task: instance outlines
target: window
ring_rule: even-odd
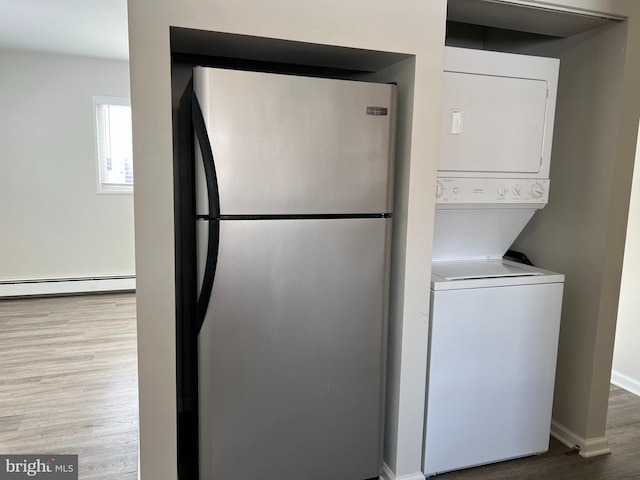
[[[132,142],[131,109],[129,99],[120,97],[103,97],[93,96],[95,118],[98,166],[98,193],[131,193],[133,189]]]

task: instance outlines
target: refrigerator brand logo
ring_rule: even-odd
[[[366,110],[366,114],[368,115],[379,116],[387,116],[388,114],[388,108],[384,107],[376,106],[367,106]]]
[[[51,480],[78,480],[78,475],[77,471],[78,459],[78,455],[59,455],[53,456],[31,455],[0,455],[0,480],[15,480],[36,478],[45,478]]]

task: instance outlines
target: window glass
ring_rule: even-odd
[[[113,97],[94,97],[94,104],[96,123],[96,132],[99,182],[98,189],[99,193],[130,193],[133,189],[133,166],[132,143],[131,110],[129,98]]]

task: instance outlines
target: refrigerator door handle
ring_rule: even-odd
[[[192,119],[195,136],[198,142],[203,161],[207,189],[209,217],[217,219],[220,215],[219,192],[217,177],[213,153],[204,118],[198,101],[195,93],[192,93]]]
[[[199,333],[205,318],[212,291],[217,261],[219,245],[219,218],[220,214],[218,185],[213,154],[207,133],[204,118],[195,93],[192,96],[192,120],[195,134],[201,153],[203,161],[207,188],[209,212],[207,251],[203,280],[196,307],[196,328]]]
[[[217,263],[219,249],[220,221],[212,219],[208,221],[208,230],[207,251],[204,274],[200,293],[198,297],[196,308],[196,331],[199,334],[203,324],[209,304],[212,292]]]

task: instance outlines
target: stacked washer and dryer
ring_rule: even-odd
[[[447,47],[445,55],[441,141],[437,184],[432,273],[428,375],[424,448],[424,474],[430,475],[548,451],[564,275],[503,259],[504,254],[538,209],[548,202],[550,160],[559,64],[556,59]]]

